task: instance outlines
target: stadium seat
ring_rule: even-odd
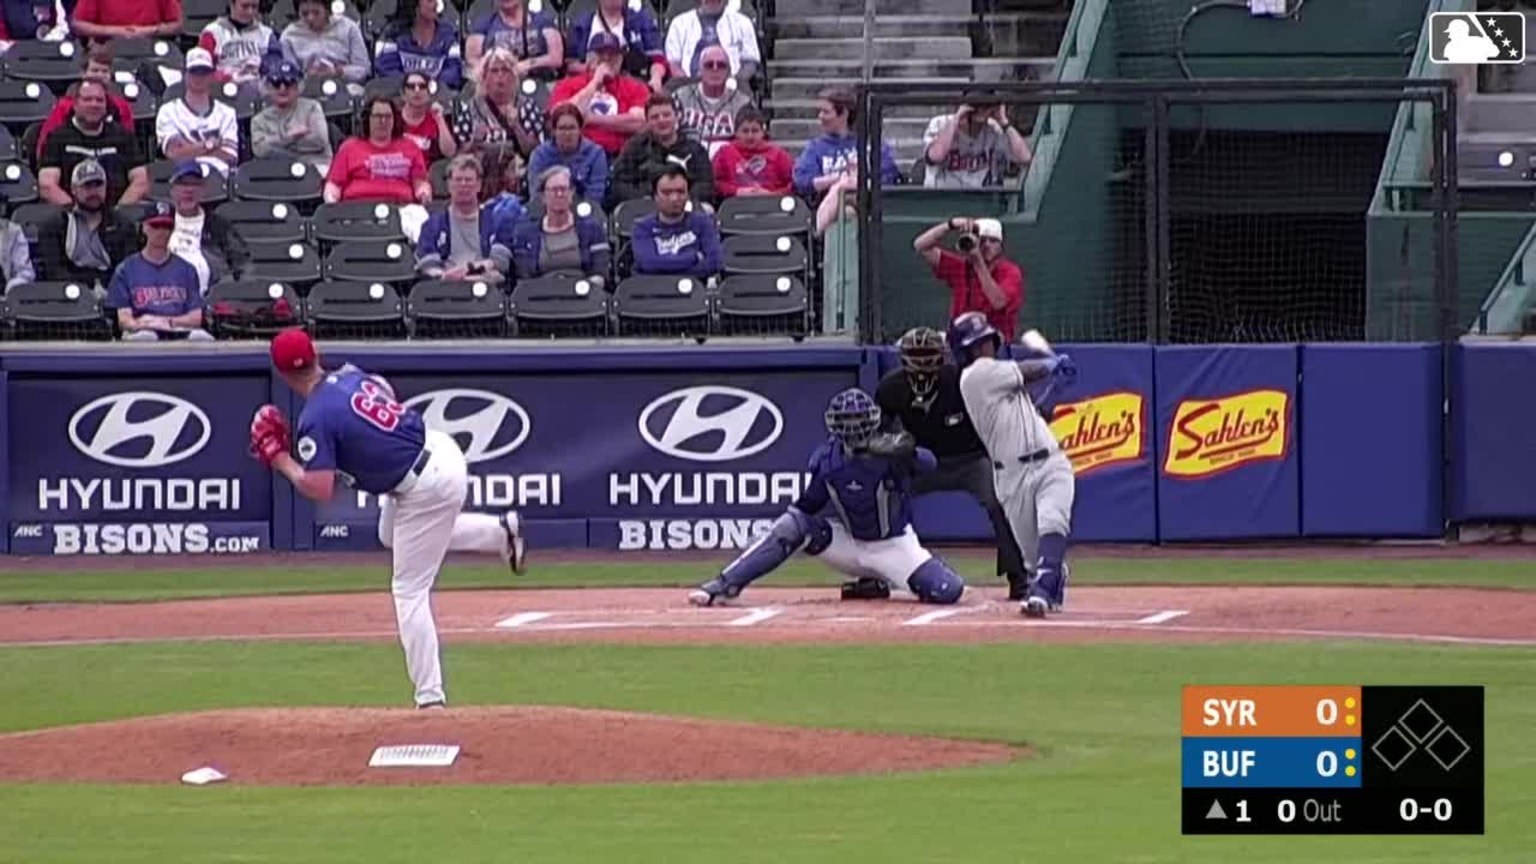
[[[37,82],[0,79],[0,123],[14,133],[23,130],[32,123],[39,123],[48,117],[56,104],[57,98],[51,90]]]
[[[209,287],[206,297],[208,330],[218,339],[268,339],[280,330],[300,324],[304,319],[303,302],[293,287],[279,282],[260,280],[222,281]]]
[[[4,126],[0,126],[0,161],[10,161],[19,159],[20,148],[14,135]]]
[[[597,0],[572,0],[565,10],[565,21],[570,22],[589,15],[598,9]],[[656,5],[648,0],[627,0],[626,4],[627,8],[637,11],[644,10],[650,14],[659,27],[662,17]]]
[[[71,41],[51,42],[29,39],[11,43],[10,47],[0,56],[0,67],[5,77],[12,80],[40,82],[51,88],[55,94],[62,94],[68,85],[79,80],[83,56],[77,44]]]
[[[407,314],[413,338],[499,338],[505,335],[507,327],[507,295],[497,286],[481,281],[425,281],[414,284],[407,300]]]
[[[305,221],[296,208],[285,203],[249,201],[229,201],[217,207],[216,212],[230,223],[247,243],[303,243],[309,238]]]
[[[710,304],[704,281],[688,277],[640,275],[631,277],[619,283],[611,302],[615,336],[679,335],[690,336],[701,341],[708,335],[710,320]]]
[[[385,282],[401,284],[413,282],[416,276],[414,251],[409,243],[403,240],[358,240],[336,244],[325,258],[322,278],[329,281]]]
[[[9,218],[21,228],[29,243],[37,244],[40,227],[48,221],[64,211],[63,207],[51,203],[39,202],[25,204],[15,207],[12,211]]]
[[[157,115],[159,103],[150,88],[131,75],[122,75],[128,80],[117,80],[116,85],[120,94],[130,102],[135,123],[152,124]]]
[[[578,201],[575,205],[575,210],[578,216],[594,218],[601,226],[607,226],[609,222],[609,217],[598,203],[583,201]],[[526,210],[528,218],[532,220],[542,219],[545,212],[542,198],[526,203]]]
[[[171,160],[161,160],[150,164],[149,169],[151,185],[150,196],[151,200],[164,201],[170,200],[170,182],[177,163]],[[201,200],[206,205],[215,205],[228,200],[227,180],[211,169],[206,176]]]
[[[65,338],[97,341],[112,340],[115,330],[92,287],[76,283],[54,282],[40,282],[11,287],[0,302],[0,319],[4,324],[6,337],[15,340],[45,340]]]
[[[771,332],[784,333],[802,339],[809,330],[810,303],[805,284],[795,275],[731,275],[722,281],[716,301],[716,311],[721,333],[735,335],[760,335]]]
[[[296,0],[275,0],[270,11],[266,16],[268,22],[288,22],[299,20]],[[355,22],[361,23],[362,15],[356,3],[351,0],[331,0],[330,11],[333,18],[340,17],[350,18]],[[284,28],[280,24],[274,23],[274,28],[280,32]]]
[[[342,125],[350,127],[356,108],[353,98],[343,83],[333,79],[308,78],[303,82],[302,95],[319,103],[326,118],[331,122],[342,121]],[[339,147],[340,141],[332,140],[333,148]]]
[[[182,4],[183,22],[182,34],[185,42],[189,41],[195,43],[207,25],[228,11],[228,0],[185,0]],[[280,24],[275,28],[280,32],[282,28]]]
[[[232,187],[235,198],[250,201],[280,201],[300,206],[318,204],[323,197],[324,175],[312,165],[286,157],[272,157],[240,163],[236,169]]]
[[[649,198],[640,198],[620,202],[613,212],[610,233],[612,239],[626,239],[632,236],[634,225],[637,221],[656,212],[654,201]]]
[[[434,200],[448,200],[449,194],[447,172],[452,160],[444,158],[432,163],[428,170],[428,177]]]
[[[312,237],[323,245],[350,241],[391,241],[406,242],[406,234],[402,228],[399,207],[385,203],[355,201],[320,205],[311,217]]]
[[[546,82],[529,78],[522,81],[520,85],[524,97],[532,100],[538,107],[541,113],[547,112],[552,91],[552,87]]]
[[[754,235],[737,235],[724,238],[722,246],[723,272],[728,275],[737,274],[782,274],[799,275],[804,279],[809,270],[809,256],[804,245],[799,239],[788,236]]]
[[[813,226],[813,214],[807,203],[796,195],[779,196],[736,196],[725,199],[716,213],[722,236],[758,234],[777,236],[808,236]]]
[[[394,287],[380,283],[326,281],[313,286],[306,301],[306,313],[311,333],[316,338],[404,338],[408,335],[404,302]]]
[[[397,99],[402,96],[404,76],[373,77],[365,83],[363,96],[360,101],[365,102],[369,99],[377,97]],[[451,120],[455,101],[458,97],[458,92],[441,85],[434,79],[428,84],[436,103],[440,103]]]
[[[554,273],[532,279],[519,280],[512,290],[508,310],[513,336],[600,336],[606,334],[609,321],[608,297],[606,292],[594,286],[580,274]]]
[[[112,40],[113,55],[115,67],[120,63],[137,73],[137,66],[146,63],[179,71],[183,69],[185,61],[183,52],[176,41],[163,38],[153,38],[139,37],[127,38],[119,37]]]
[[[38,201],[38,183],[35,173],[25,163],[18,161],[0,163],[0,198],[13,206]]]
[[[680,90],[700,81],[698,78],[685,76],[674,76],[666,80],[664,84],[664,89],[668,95],[674,95]]]
[[[309,243],[253,243],[248,246],[252,257],[251,268],[251,277],[259,280],[280,282],[301,290],[321,280],[322,264],[318,250]]]

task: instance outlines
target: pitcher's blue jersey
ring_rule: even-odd
[[[425,442],[425,424],[420,414],[395,402],[388,391],[357,368],[349,365],[328,373],[310,395],[299,416],[296,433],[299,460],[309,470],[335,469],[354,488],[376,495],[390,492],[401,482],[420,456]]]
[[[862,541],[877,541],[902,535],[911,523],[910,490],[912,477],[916,472],[930,470],[938,464],[932,453],[924,448],[917,448],[915,461],[894,460],[862,454],[851,456],[837,439],[831,438],[814,451],[809,464],[813,477],[794,506],[805,513],[814,515],[829,506],[854,539]]]

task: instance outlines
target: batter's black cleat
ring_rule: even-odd
[[[889,584],[883,579],[866,577],[844,582],[841,587],[841,600],[880,600],[889,599],[891,592]]]

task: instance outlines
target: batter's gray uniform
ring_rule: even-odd
[[[969,415],[993,462],[994,485],[1026,563],[1033,565],[1039,560],[1039,536],[1053,533],[1070,535],[1071,516],[1075,495],[1075,478],[1072,465],[1028,394],[1023,374],[1017,362],[984,357],[975,360],[961,372],[960,389]]]

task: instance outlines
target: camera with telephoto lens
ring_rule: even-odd
[[[960,252],[968,254],[977,248],[979,240],[976,234],[971,232],[967,232],[959,235],[956,242],[957,247]]]

